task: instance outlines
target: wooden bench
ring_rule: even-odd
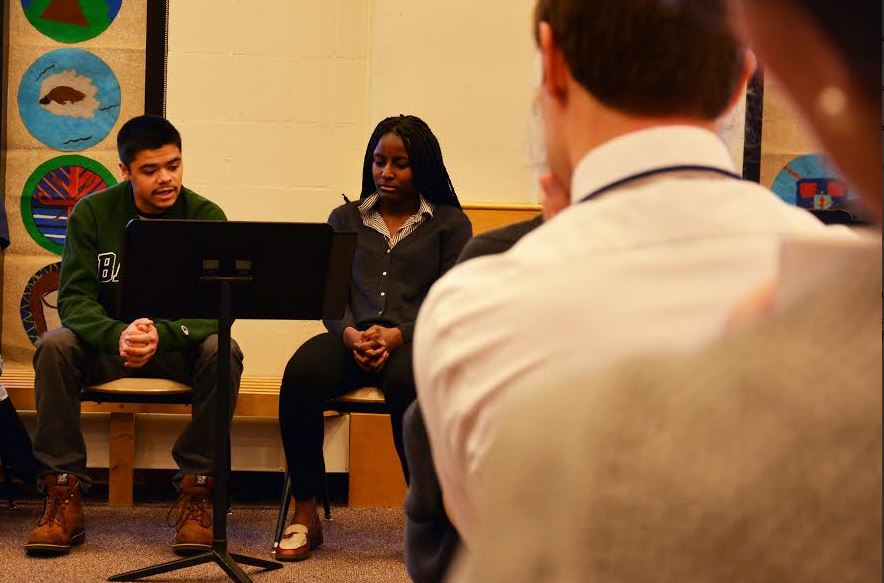
[[[503,204],[481,203],[463,203],[463,209],[472,223],[474,235],[510,224],[531,219],[541,212],[541,207],[537,204]]]
[[[350,427],[350,456],[349,501],[352,506],[397,506],[404,500],[405,488],[397,455],[393,446],[389,418],[385,415],[351,414]],[[86,401],[81,404],[82,413],[108,413],[110,417],[109,434],[109,506],[132,506],[135,462],[135,414],[152,413],[190,415],[190,405],[129,403],[97,403]],[[278,417],[278,408],[280,379],[275,377],[242,377],[235,417],[274,418]],[[35,411],[34,373],[32,368],[9,364],[0,378],[19,411]],[[328,411],[325,415],[338,415]]]

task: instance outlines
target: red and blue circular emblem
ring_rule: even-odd
[[[853,198],[846,184],[833,170],[821,154],[810,154],[797,157],[788,163],[777,175],[772,185],[772,190],[786,202],[806,209],[819,210],[849,209]]]
[[[21,196],[21,212],[24,225],[34,241],[46,250],[60,255],[63,250],[69,216],[74,206],[81,198],[116,184],[116,180],[110,172],[97,161],[78,155],[67,155],[54,158],[43,163],[29,177]]]

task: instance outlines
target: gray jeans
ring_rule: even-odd
[[[172,454],[180,470],[175,481],[177,485],[183,474],[214,475],[215,439],[214,419],[216,400],[215,395],[217,371],[217,335],[210,336],[201,344],[183,352],[159,352],[141,369],[133,369],[123,366],[120,356],[104,354],[83,343],[71,330],[62,327],[48,331],[39,340],[34,358],[37,424],[34,440],[34,456],[45,468],[42,473],[69,473],[78,477],[84,491],[92,485],[86,469],[86,449],[80,426],[80,392],[87,386],[127,377],[167,378],[193,386],[191,421],[174,444]],[[235,405],[243,367],[243,356],[236,342],[231,341],[231,416]]]

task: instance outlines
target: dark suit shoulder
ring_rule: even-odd
[[[475,236],[465,246],[458,260],[459,263],[481,256],[502,253],[507,251],[519,240],[535,228],[541,225],[543,221],[542,216],[539,215],[533,219],[512,224],[485,232]]]

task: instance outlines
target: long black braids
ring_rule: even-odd
[[[361,199],[370,196],[376,192],[372,170],[375,147],[383,136],[392,133],[400,137],[408,154],[416,190],[429,202],[436,205],[444,205],[462,208],[444,163],[439,142],[427,124],[418,117],[411,115],[400,115],[383,119],[376,127],[368,143],[364,158]]]

